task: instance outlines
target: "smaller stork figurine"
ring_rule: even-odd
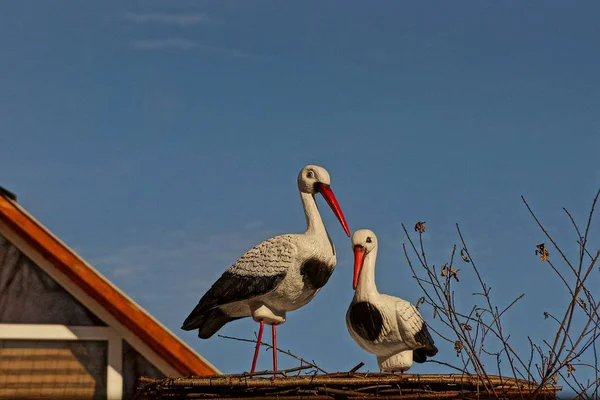
[[[366,351],[376,355],[379,367],[382,371],[403,373],[412,367],[413,362],[424,363],[428,357],[436,355],[438,351],[424,321],[416,308],[409,302],[400,298],[378,293],[375,283],[375,266],[378,245],[377,238],[371,230],[363,229],[355,232],[352,236],[352,245],[354,252],[354,271],[353,286],[355,294],[346,314],[346,322],[349,333],[356,343]]]

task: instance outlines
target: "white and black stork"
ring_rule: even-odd
[[[416,308],[409,302],[400,298],[379,293],[375,284],[375,267],[378,244],[377,238],[371,230],[362,229],[355,232],[352,236],[352,245],[354,253],[354,269],[353,286],[355,293],[346,315],[346,322],[349,333],[356,343],[363,349],[377,356],[378,365],[382,371],[403,373],[411,367],[413,362],[422,363],[429,357],[435,356],[438,351],[424,321]]]
[[[299,173],[297,182],[308,226],[304,234],[286,234],[274,237],[262,242],[245,253],[228,269],[222,275],[202,297],[197,305],[184,322],[182,328],[187,331],[198,329],[198,336],[203,339],[210,338],[228,322],[251,316],[260,326],[251,369],[254,373],[265,323],[272,326],[273,370],[277,372],[276,327],[286,321],[286,312],[296,310],[310,302],[327,282],[336,266],[336,254],[334,245],[330,238],[319,213],[314,194],[320,193],[331,207],[349,238],[350,232],[342,211],[330,187],[330,176],[325,168],[314,165],[307,165]]]

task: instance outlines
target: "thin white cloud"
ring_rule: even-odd
[[[207,15],[202,13],[188,14],[147,13],[146,14],[128,13],[124,15],[126,19],[136,23],[155,23],[166,24],[184,27],[200,24],[205,24],[215,22]]]
[[[181,50],[190,50],[199,46],[193,41],[185,39],[158,39],[156,40],[135,40],[131,42],[132,48],[139,50],[156,51],[172,49]]]
[[[260,221],[253,221],[244,225],[244,229],[247,230],[254,230],[262,228],[264,226],[264,222]]]
[[[229,57],[242,58],[250,58],[256,56],[253,54],[242,50],[213,46],[203,45],[191,40],[178,38],[170,38],[168,39],[136,40],[131,41],[131,45],[135,50],[150,51],[156,51],[171,50],[171,49],[188,51],[194,49],[212,53],[224,55]]]
[[[239,58],[248,58],[255,57],[255,55],[251,53],[241,50],[228,48],[211,46],[203,45],[198,45],[198,48],[204,51],[220,54],[232,57]]]

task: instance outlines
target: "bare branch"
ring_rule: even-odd
[[[289,356],[301,362],[301,364],[305,364],[308,366],[313,368],[322,373],[327,373],[327,372],[314,363],[307,360],[301,357],[297,356],[288,350],[283,350],[277,347],[277,351],[281,353]],[[257,344],[257,340],[250,339],[240,338],[223,335],[219,335],[217,336],[226,339],[245,342]],[[264,346],[269,349],[273,349],[273,346],[270,344],[265,342],[261,342],[261,346]]]

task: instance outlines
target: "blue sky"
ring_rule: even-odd
[[[351,229],[371,228],[380,238],[377,278],[380,290],[415,302],[421,295],[401,254],[401,221],[412,227],[417,220],[427,220],[426,240],[434,264],[443,264],[456,240],[454,222],[460,223],[473,255],[501,305],[525,291],[525,299],[505,322],[516,340],[531,335],[543,337],[549,326],[542,316],[544,306],[560,311],[564,300],[558,280],[544,277],[544,265],[534,255],[535,244],[545,241],[519,199],[523,193],[556,236],[576,251],[571,229],[560,208],[566,206],[582,224],[600,179],[598,163],[600,109],[598,3],[553,1],[531,3],[476,1],[436,2],[378,2],[376,7],[362,2],[189,1],[73,2],[48,3],[24,1],[4,3],[0,15],[0,183],[18,193],[20,203],[116,284],[224,372],[238,372],[249,367],[253,346],[217,338],[204,341],[178,328],[204,291],[244,250],[274,234],[303,231],[304,223],[295,177],[302,166],[312,162],[326,167]],[[351,244],[322,200],[321,211],[340,254],[336,271],[327,286],[309,306],[290,314],[280,331],[279,344],[332,370],[346,370],[363,360],[374,371],[375,358],[356,347],[345,330],[344,314],[352,296]],[[249,320],[230,324],[220,333],[251,338],[257,325]],[[450,345],[441,344],[440,359],[458,361]],[[415,366],[414,372],[440,371],[436,365]],[[269,368],[270,356],[264,352],[259,367]],[[281,356],[282,367],[296,363]]]

